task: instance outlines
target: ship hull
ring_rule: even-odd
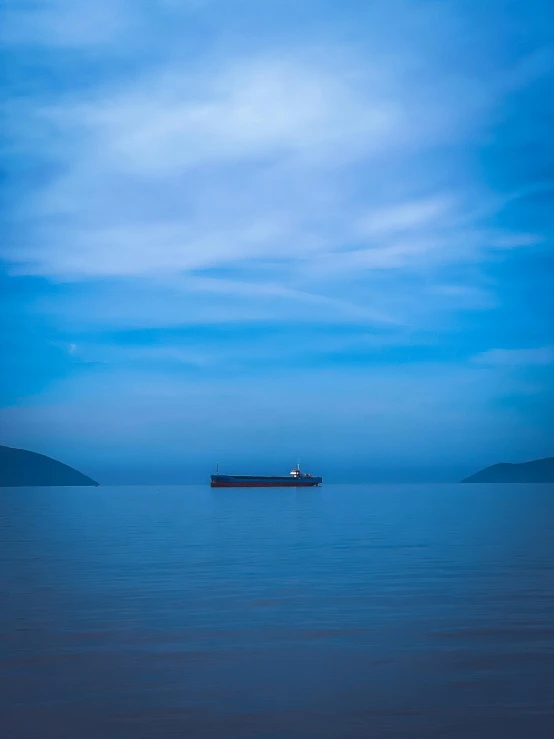
[[[216,488],[266,487],[312,487],[319,486],[322,482],[322,478],[318,477],[289,478],[287,477],[264,477],[242,476],[212,475],[210,479],[210,486]]]

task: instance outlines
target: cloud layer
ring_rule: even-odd
[[[208,1],[95,3],[91,9],[60,1],[6,3],[3,37],[7,70],[3,157],[10,185],[0,257],[22,323],[8,329],[8,377],[27,362],[19,336],[34,336],[36,356],[56,357],[48,376],[66,378],[80,371],[114,373],[113,394],[119,371],[144,373],[156,386],[164,372],[205,370],[209,375],[218,361],[233,369],[232,391],[244,398],[252,375],[267,375],[266,392],[271,393],[271,367],[278,365],[291,376],[309,366],[316,373],[332,365],[339,395],[354,368],[416,367],[426,361],[462,365],[470,372],[546,367],[552,339],[547,316],[552,307],[545,288],[551,266],[554,153],[546,120],[553,112],[554,39],[544,20],[549,4],[491,2],[484,7],[403,0],[341,7],[319,0],[303,4]],[[28,382],[8,402],[25,402],[41,384],[30,370]],[[210,327],[220,327],[232,340],[215,345]],[[520,288],[522,274],[534,287],[529,297]],[[498,396],[488,382],[492,414]],[[527,386],[549,390],[539,377]],[[397,386],[407,404],[408,383]]]

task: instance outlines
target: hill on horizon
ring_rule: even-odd
[[[42,454],[0,445],[0,487],[47,486],[99,486],[97,482],[69,466]]]
[[[461,483],[554,483],[554,457],[550,457],[519,464],[505,463],[499,463],[486,468],[462,480]]]

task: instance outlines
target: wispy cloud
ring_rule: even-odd
[[[75,278],[176,272],[223,265],[247,259],[278,258],[310,263],[326,271],[406,268],[426,260],[451,262],[453,250],[463,260],[483,223],[467,219],[484,192],[454,179],[446,191],[430,173],[428,158],[445,146],[467,144],[487,122],[491,107],[502,95],[501,86],[473,77],[465,80],[482,95],[452,89],[448,75],[435,75],[436,95],[431,101],[425,93],[429,78],[414,78],[417,66],[409,56],[367,58],[334,47],[306,49],[282,48],[279,53],[232,57],[191,67],[171,64],[141,72],[124,84],[105,85],[85,98],[82,93],[26,109],[35,122],[20,145],[42,159],[44,143],[59,160],[61,174],[55,176],[20,208],[20,217],[34,223],[24,240],[4,250],[15,272]],[[537,242],[541,236],[492,233],[489,239],[496,249]],[[458,227],[465,222],[465,248],[460,249]],[[17,142],[22,132],[15,122],[12,135]],[[474,259],[483,253],[479,243],[471,252]],[[402,168],[405,182],[397,179]]]
[[[92,47],[104,46],[119,41],[133,19],[130,6],[125,0],[97,0],[93,3],[81,3],[68,0],[5,0],[2,12],[2,29],[0,36],[2,43],[8,45],[15,45],[65,48],[81,50]]]
[[[436,229],[448,221],[449,212],[452,208],[452,204],[448,198],[442,197],[433,197],[435,198],[420,199],[397,204],[391,207],[379,209],[370,213],[357,224],[361,235],[372,236],[387,234],[395,234],[405,232],[411,233],[429,226]]]
[[[486,366],[499,367],[517,367],[540,366],[546,366],[554,363],[554,346],[544,346],[536,348],[510,349],[502,349],[498,348],[489,350],[473,357],[473,361],[478,364]]]

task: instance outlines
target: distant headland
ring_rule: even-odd
[[[4,446],[0,446],[0,487],[41,486],[98,486],[99,484],[91,478],[60,462],[44,455],[24,450]]]
[[[554,483],[554,457],[546,458],[519,464],[501,463],[490,466],[473,475],[462,480],[463,483]]]

